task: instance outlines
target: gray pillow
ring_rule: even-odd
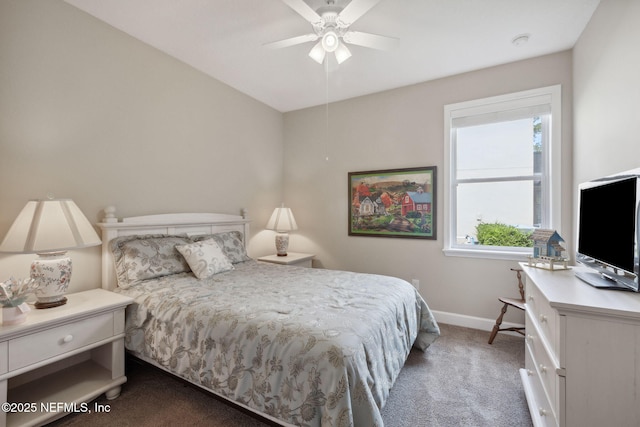
[[[242,232],[236,231],[228,231],[209,235],[193,236],[192,240],[196,242],[213,238],[220,247],[229,260],[234,264],[247,261],[252,259],[247,255]]]
[[[126,289],[148,279],[191,271],[187,262],[181,253],[177,251],[176,246],[191,243],[190,239],[186,236],[148,235],[126,236],[113,239],[109,245],[114,256],[116,274],[119,287]]]

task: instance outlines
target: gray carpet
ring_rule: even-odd
[[[526,427],[532,425],[518,371],[524,364],[524,343],[522,338],[499,333],[492,346],[487,344],[488,332],[440,324],[442,336],[424,353],[413,349],[392,390],[382,413],[386,427],[425,426],[457,426]],[[102,396],[95,403],[108,405],[109,413],[74,414],[54,422],[49,426],[158,426],[259,427],[269,425],[215,399],[209,394],[150,366],[134,360],[129,360],[127,366],[128,381],[118,399],[109,402]]]

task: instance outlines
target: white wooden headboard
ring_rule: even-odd
[[[115,208],[109,207],[104,210],[106,214],[103,222],[96,224],[102,229],[102,288],[112,290],[116,288],[117,284],[113,255],[109,248],[109,244],[114,238],[122,236],[153,234],[164,234],[168,235],[181,234],[211,234],[228,231],[240,231],[244,237],[245,248],[249,234],[249,225],[250,221],[247,217],[247,211],[243,210],[241,215],[235,215],[212,213],[184,213],[151,215],[125,218],[119,220],[115,215]]]

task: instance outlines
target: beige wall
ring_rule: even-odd
[[[416,279],[420,281],[421,291],[431,308],[438,311],[494,320],[499,310],[498,296],[518,295],[513,273],[508,268],[516,266],[516,262],[452,257],[443,255],[443,187],[444,105],[469,100],[558,84],[562,84],[563,106],[563,194],[563,234],[568,241],[571,228],[571,51],[560,53],[465,74],[354,99],[330,105],[328,127],[325,107],[318,107],[287,113],[284,117],[285,152],[285,195],[296,216],[300,230],[292,237],[291,248],[316,253],[323,267],[393,275],[407,280]],[[347,236],[348,208],[347,172],[432,165],[438,166],[438,240],[420,240]],[[506,320],[520,323],[524,320],[520,313],[509,313]]]
[[[636,0],[603,0],[574,49],[574,103],[575,125],[574,175],[576,184],[596,178],[640,167],[640,58],[638,45],[640,41],[640,2]]]
[[[121,217],[166,212],[220,212],[236,214],[243,208],[249,208],[255,233],[262,230],[272,210],[282,199],[283,146],[282,114],[97,20],[60,0],[0,0],[0,237],[4,234],[28,199],[43,198],[51,191],[56,197],[73,198],[93,223],[100,220],[104,206],[115,205]],[[73,251],[74,274],[71,291],[100,286],[99,249]],[[27,276],[31,255],[4,255],[0,256],[0,280],[15,276]],[[250,250],[260,254],[271,251],[272,241],[262,242],[259,237],[251,242]]]
[[[442,202],[443,142],[443,108],[445,104],[555,84],[563,85],[563,236],[572,243],[575,185],[594,177],[638,167],[640,84],[640,59],[635,53],[639,37],[640,3],[633,0],[603,0],[573,52],[565,52],[345,101],[330,106],[328,128],[324,106],[292,112],[283,115],[98,21],[61,1],[1,0],[0,5],[0,236],[4,234],[27,199],[44,197],[48,192],[74,199],[94,223],[106,205],[114,204],[124,216],[173,211],[216,211],[236,213],[245,206],[251,210],[253,239],[249,250],[258,255],[271,252],[271,235],[261,231],[272,208],[282,200],[294,209],[301,230],[292,235],[291,250],[315,252],[320,266],[393,275],[421,281],[421,291],[434,310],[493,320],[498,310],[497,296],[515,294],[512,275],[508,270],[515,262],[446,257],[442,253],[443,204],[438,207],[438,241],[347,237],[347,172],[352,171],[431,165],[439,166],[438,196]],[[99,252],[96,248],[72,253],[76,265],[72,291],[99,285]],[[12,275],[26,275],[31,256],[0,255],[0,280]],[[522,322],[522,317],[511,313],[506,321]],[[575,119],[575,142],[572,147],[572,115]]]

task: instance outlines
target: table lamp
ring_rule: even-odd
[[[275,239],[275,242],[278,256],[287,256],[287,252],[289,241],[289,237],[288,232],[290,231],[297,230],[297,225],[291,210],[290,208],[286,208],[283,203],[281,207],[275,209],[270,218],[265,229],[273,230],[277,232]]]
[[[49,199],[45,200],[30,200],[23,209],[13,223],[0,246],[0,252],[28,254],[38,254],[39,258],[35,259],[31,265],[31,276],[39,285],[35,292],[37,299],[35,308],[51,308],[65,304],[67,300],[65,294],[70,283],[72,268],[71,258],[66,255],[67,250],[83,248],[100,245],[101,241],[94,228],[75,203],[69,199]]]

